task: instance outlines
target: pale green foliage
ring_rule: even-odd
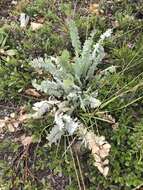
[[[69,23],[69,27],[70,33],[72,44],[75,50],[76,55],[78,56],[80,54],[81,48],[81,42],[80,42],[77,28],[75,25],[74,21],[71,20]]]
[[[64,50],[61,56],[57,57],[41,58],[34,59],[31,63],[32,66],[37,69],[41,69],[51,74],[52,80],[47,79],[38,84],[36,80],[33,81],[33,85],[36,89],[48,94],[50,96],[61,98],[64,100],[67,99],[72,106],[77,107],[81,107],[85,111],[87,106],[93,108],[99,107],[101,103],[97,98],[98,93],[93,93],[90,87],[90,81],[94,78],[95,80],[96,76],[97,65],[100,64],[105,55],[103,45],[102,47],[103,40],[111,35],[111,30],[107,30],[104,34],[102,34],[97,44],[93,46],[94,41],[94,37],[95,31],[92,32],[90,36],[85,42],[82,49],[80,43],[78,34],[77,29],[73,21],[72,20],[69,24],[70,33],[73,46],[75,50],[76,57],[70,62],[70,55],[68,51]],[[101,74],[97,76],[98,80],[101,77],[105,76],[110,69],[107,68],[106,70],[101,72]],[[116,69],[112,65],[112,70]]]
[[[57,142],[66,131],[70,134],[68,135],[73,135],[73,134],[77,129],[79,127],[79,123],[76,120],[76,119],[73,120],[70,115],[64,114],[63,113],[59,114],[56,111],[55,116],[55,125],[52,129],[50,133],[47,137],[48,140],[50,145],[53,143],[57,143]]]
[[[65,101],[61,102],[54,99],[52,100],[48,100],[37,102],[34,105],[33,109],[35,112],[31,114],[28,115],[28,118],[38,119],[42,117],[46,112],[50,112],[54,114],[54,126],[51,131],[47,138],[49,142],[49,146],[50,145],[53,143],[57,143],[58,141],[65,132],[68,132],[69,135],[73,135],[74,133],[80,125],[80,122],[75,118],[74,120],[71,116],[72,111],[73,113],[73,109],[68,107],[68,102]]]
[[[82,49],[81,47],[81,43],[79,39],[78,31],[74,22],[75,21],[70,21],[68,25],[69,25],[71,39],[73,47],[75,51],[75,56],[72,60],[70,57],[70,53],[65,49],[59,57],[38,58],[31,61],[31,65],[38,71],[46,72],[51,76],[39,83],[34,79],[32,83],[35,88],[40,91],[45,93],[49,96],[49,100],[43,101],[35,104],[34,109],[36,112],[31,116],[34,118],[40,118],[46,112],[51,112],[54,116],[54,126],[51,130],[47,137],[50,146],[53,143],[57,143],[65,133],[72,135],[76,132],[79,136],[82,134],[77,132],[85,128],[80,121],[75,118],[75,113],[77,114],[77,110],[81,108],[84,112],[88,109],[100,108],[101,102],[98,97],[98,89],[93,90],[90,83],[92,79],[97,79],[97,81],[106,77],[108,73],[116,72],[114,65],[100,72],[96,72],[97,70],[97,65],[100,64],[105,55],[103,45],[102,47],[103,40],[111,35],[111,30],[107,30],[104,34],[102,34],[98,42],[94,46],[94,39],[95,31],[93,31],[89,37],[85,42]],[[103,169],[99,164],[98,167],[103,175],[104,175]],[[106,170],[106,176],[109,171]],[[108,151],[106,156],[108,155]]]

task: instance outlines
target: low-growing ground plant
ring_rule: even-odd
[[[33,108],[36,112],[30,117],[37,119],[41,118],[46,112],[51,112],[54,116],[54,126],[46,137],[49,142],[49,146],[54,143],[58,143],[63,135],[74,135],[76,132],[86,145],[91,151],[95,160],[95,165],[105,177],[108,173],[108,160],[105,160],[105,158],[108,154],[110,149],[110,145],[105,141],[105,136],[98,137],[94,132],[89,129],[89,131],[87,130],[88,126],[84,126],[78,118],[80,109],[85,112],[89,111],[93,109],[99,109],[102,104],[98,97],[98,90],[102,82],[106,80],[106,76],[116,71],[114,66],[109,67],[103,70],[98,73],[98,64],[100,64],[105,55],[104,50],[102,44],[105,38],[110,37],[112,31],[109,28],[105,33],[101,35],[99,41],[93,46],[95,31],[92,32],[90,36],[85,42],[82,49],[77,29],[74,22],[70,20],[69,24],[70,34],[75,53],[75,57],[71,60],[70,53],[65,49],[60,57],[38,58],[34,59],[31,64],[37,71],[41,70],[50,74],[49,78],[45,79],[39,85],[35,79],[32,83],[37,90],[45,93],[49,96],[48,100],[43,101],[35,103]],[[96,86],[92,87],[90,83],[92,80],[96,80]]]
[[[1,42],[3,41],[0,51],[1,60],[0,67],[0,77],[6,79],[0,81],[0,98],[2,102],[0,114],[4,115],[3,108],[7,110],[4,118],[0,119],[1,132],[0,159],[0,188],[5,189],[15,188],[20,189],[70,189],[117,190],[131,190],[142,185],[143,177],[142,166],[143,162],[142,155],[142,123],[141,119],[143,115],[142,108],[143,99],[142,88],[143,81],[142,72],[142,7],[140,1],[102,1],[98,4],[90,2],[86,3],[82,1],[75,2],[67,1],[61,2],[37,0],[36,1],[27,3],[19,9],[20,1],[12,13],[17,19],[4,25],[4,29],[1,30]],[[43,27],[38,30],[32,31],[30,23],[25,29],[20,28],[18,19],[22,11],[31,17],[30,22],[43,22]],[[79,36],[73,20],[67,24],[64,20],[69,20],[69,17],[74,19],[79,30]],[[111,29],[103,34],[106,28],[113,28],[111,37],[103,40],[104,37],[111,33]],[[67,28],[69,28],[72,41],[73,48],[72,48]],[[10,99],[14,99],[14,106],[12,103]],[[20,107],[21,104],[28,107]],[[8,105],[3,102],[9,101]],[[105,49],[104,53],[103,45]]]

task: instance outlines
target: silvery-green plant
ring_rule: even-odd
[[[98,42],[93,46],[94,40],[95,31],[92,32],[90,36],[85,42],[82,49],[81,45],[77,31],[77,29],[73,21],[69,22],[69,27],[71,36],[72,44],[74,48],[76,56],[71,61],[69,52],[66,50],[64,50],[61,56],[57,57],[42,58],[40,57],[33,60],[30,64],[36,69],[41,69],[51,74],[53,80],[45,79],[39,85],[35,79],[32,83],[36,89],[48,94],[50,96],[63,100],[67,100],[74,108],[79,107],[84,110],[88,107],[94,108],[99,107],[101,103],[99,99],[97,98],[98,94],[98,88],[96,91],[92,91],[91,86],[90,88],[90,83],[92,79],[105,77],[109,72],[113,72],[116,68],[113,66],[109,67],[96,76],[97,65],[100,64],[105,55],[103,46],[102,45],[104,39],[110,36],[112,31],[109,29],[103,34],[101,36]]]
[[[50,145],[53,143],[57,143],[65,133],[72,135],[76,133],[80,136],[82,130],[86,131],[84,125],[75,117],[76,113],[78,116],[78,108],[85,112],[90,109],[100,108],[101,102],[100,98],[98,94],[98,89],[93,90],[91,86],[91,82],[93,79],[97,79],[97,81],[104,79],[107,75],[116,71],[114,66],[109,67],[102,71],[98,73],[98,66],[102,61],[105,55],[103,45],[103,41],[107,38],[111,36],[112,30],[110,29],[100,36],[99,41],[94,45],[94,39],[95,31],[92,31],[89,37],[85,42],[82,47],[80,42],[77,28],[73,20],[68,23],[70,32],[71,40],[75,53],[75,57],[71,59],[70,54],[67,50],[64,50],[60,56],[56,57],[52,57],[52,56],[44,58],[39,57],[31,61],[30,65],[36,69],[36,70],[48,73],[48,77],[39,83],[36,79],[32,81],[33,86],[39,91],[46,93],[48,96],[48,100],[42,101],[34,104],[34,108],[35,112],[32,116],[34,118],[40,118],[47,112],[51,112],[54,116],[54,125],[51,130],[47,137]],[[98,164],[98,168],[103,168],[103,170],[99,169],[103,175],[108,174],[104,170],[103,164]],[[102,150],[101,145],[98,145],[97,136],[91,135],[94,136],[94,144]],[[82,136],[88,145],[89,140],[86,135]],[[96,157],[95,154],[100,155],[99,152],[94,152],[94,157]],[[93,147],[91,148],[91,143],[88,147],[93,150]],[[108,147],[107,156],[108,155],[109,149]]]

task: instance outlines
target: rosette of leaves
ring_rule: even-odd
[[[39,83],[36,79],[32,81],[33,86],[39,91],[46,93],[49,97],[48,100],[40,102],[34,106],[35,113],[31,116],[34,118],[38,118],[42,117],[45,112],[51,112],[54,116],[54,125],[47,137],[50,145],[53,143],[57,143],[65,133],[72,135],[76,132],[79,136],[81,135],[80,131],[82,127],[85,128],[81,123],[75,116],[78,112],[79,109],[81,109],[85,112],[91,109],[99,108],[101,104],[101,100],[98,96],[98,89],[93,89],[91,85],[91,81],[95,78],[97,82],[103,79],[110,73],[115,72],[115,67],[113,66],[107,68],[99,73],[97,67],[102,61],[105,55],[103,45],[102,47],[104,39],[111,36],[112,30],[110,29],[100,36],[99,41],[94,45],[94,39],[95,31],[92,31],[90,35],[86,40],[82,47],[80,42],[77,28],[73,20],[68,23],[71,39],[72,45],[74,49],[75,53],[75,57],[71,59],[70,54],[67,50],[63,51],[61,56],[55,57],[47,57],[45,58],[39,57],[31,61],[31,66],[35,68],[38,72],[48,73],[48,77]],[[102,174],[106,176],[108,172],[101,169],[105,165],[97,163],[99,164],[95,164],[100,170]],[[89,148],[94,154],[94,159],[96,153],[99,156],[99,148],[96,149],[98,153],[92,149],[88,141],[87,143]],[[108,150],[106,156],[108,156],[109,151],[109,147],[107,144]],[[98,147],[97,143],[92,143],[94,144]]]
[[[110,36],[112,31],[109,29],[103,34],[101,36],[98,42],[93,46],[94,40],[95,30],[91,33],[89,38],[84,42],[83,48],[81,48],[81,41],[80,43],[78,32],[74,22],[70,20],[69,25],[70,33],[72,44],[74,48],[75,52],[75,56],[71,61],[70,57],[70,53],[66,50],[63,51],[61,56],[57,57],[42,58],[40,57],[35,59],[31,61],[31,65],[37,70],[43,70],[44,72],[48,72],[51,76],[52,80],[48,78],[43,80],[39,85],[35,79],[32,83],[35,88],[47,94],[52,97],[60,99],[61,101],[66,100],[69,102],[69,106],[73,106],[74,108],[79,107],[85,111],[86,111],[86,107],[94,108],[99,107],[101,103],[99,99],[97,98],[98,94],[98,88],[94,92],[91,88],[90,84],[91,80],[97,78],[97,81],[106,76],[110,72],[114,72],[116,67],[112,66],[99,73],[96,71],[98,70],[97,65],[100,64],[105,55],[103,46],[102,45],[104,39]]]

